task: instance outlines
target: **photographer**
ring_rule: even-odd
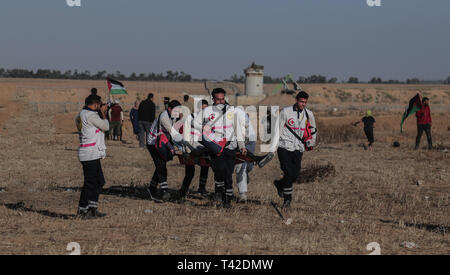
[[[102,104],[100,96],[90,94],[86,99],[84,108],[78,115],[75,121],[81,121],[80,138],[80,143],[78,151],[78,157],[83,167],[84,181],[79,203],[78,214],[79,218],[94,218],[106,216],[98,211],[98,199],[105,181],[102,170],[100,160],[106,157],[106,149],[104,137],[104,132],[109,130],[109,123],[106,118],[107,104]]]

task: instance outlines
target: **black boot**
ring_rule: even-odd
[[[231,202],[232,196],[229,196],[224,194],[223,197],[223,202],[222,200],[223,208],[229,209],[233,206],[231,206]]]
[[[205,185],[199,185],[198,192],[199,194],[204,195],[208,194],[207,189],[206,191]]]
[[[179,191],[179,194],[180,200],[184,200],[187,194],[188,190],[188,188],[184,186],[182,186]]]
[[[224,192],[224,188],[216,188],[214,195],[214,199],[216,202],[220,202],[223,201],[225,195]]]
[[[163,201],[169,201],[171,196],[168,190],[166,189],[162,189],[161,192],[162,192],[162,196],[161,197]]]
[[[275,186],[277,190],[277,192],[280,198],[283,198],[283,194],[282,181],[280,180],[275,180],[273,183]]]
[[[149,199],[152,200],[157,200],[156,197],[157,190],[156,187],[155,187],[151,185],[145,189],[147,190],[147,191],[149,195]]]
[[[285,199],[282,207],[284,209],[291,209],[291,200],[289,199]]]
[[[106,216],[106,214],[99,212],[97,208],[95,207],[93,207],[88,209],[89,215],[90,215],[94,218],[101,218],[105,216]]]

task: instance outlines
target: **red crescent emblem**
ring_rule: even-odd
[[[212,115],[211,113],[208,119],[210,120],[208,121],[211,121],[215,119],[215,116],[213,112]]]
[[[288,125],[291,126],[295,125],[294,124],[294,119],[292,118],[291,117],[288,121]]]

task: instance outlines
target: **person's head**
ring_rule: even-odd
[[[139,108],[140,102],[141,101],[137,100],[134,102],[134,106],[137,110]]]
[[[97,95],[97,89],[96,88],[92,88],[91,90],[91,94],[93,95]]]
[[[149,100],[153,100],[154,95],[152,94],[154,93],[149,93],[147,99]]]
[[[117,99],[113,102],[118,105],[120,104],[120,100],[118,99]]]
[[[367,118],[368,117],[372,116],[372,111],[370,110],[369,109],[366,113]]]
[[[85,100],[85,105],[89,108],[93,110],[99,110],[100,107],[102,103],[101,101],[101,97],[100,96],[91,94]]]
[[[172,110],[176,107],[181,105],[181,103],[180,102],[176,100],[173,100],[169,102],[167,109],[168,113],[171,114]]]
[[[209,104],[207,100],[202,100],[201,103],[201,109],[204,109],[209,106]]]
[[[422,99],[422,102],[426,107],[429,103],[429,98],[425,97]]]
[[[225,99],[226,91],[222,88],[214,88],[212,92],[213,104],[215,105],[224,104],[226,103]]]
[[[189,95],[184,95],[183,100],[184,98],[184,102],[188,102],[189,100]]]
[[[309,96],[305,91],[300,91],[296,96],[296,100],[297,108],[301,110],[303,110],[305,107],[307,103]]]

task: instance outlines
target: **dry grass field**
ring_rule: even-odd
[[[69,242],[79,242],[82,254],[368,254],[367,245],[372,242],[380,243],[381,254],[450,254],[450,85],[369,85],[365,84],[304,85],[311,96],[309,106],[316,114],[319,124],[319,146],[313,151],[304,154],[300,183],[294,185],[293,209],[282,214],[294,222],[286,226],[270,203],[281,203],[271,182],[281,176],[277,157],[263,169],[256,168],[250,173],[249,202],[245,204],[234,204],[231,210],[217,209],[209,199],[192,193],[184,205],[173,202],[159,203],[149,201],[143,189],[154,171],[154,166],[147,151],[139,148],[129,121],[125,123],[125,142],[107,141],[107,158],[101,162],[107,183],[100,198],[100,210],[108,215],[104,219],[80,220],[74,218],[83,181],[81,164],[77,160],[78,137],[73,120],[90,87],[100,87],[100,95],[105,94],[105,83],[98,81],[81,81],[0,79],[0,254],[68,254],[66,247]],[[413,150],[416,129],[414,118],[408,118],[403,135],[399,133],[400,116],[407,102],[418,90],[430,98],[433,120],[433,135],[435,150]],[[144,98],[148,92],[155,92],[155,101],[162,102],[163,95],[180,99],[184,93],[207,94],[200,83],[162,83],[126,82],[129,94],[121,98],[127,110],[137,97]],[[376,142],[372,151],[365,151],[360,145],[364,140],[362,128],[349,125],[362,117],[363,110],[373,109],[376,121],[375,136]],[[184,175],[184,168],[175,160],[168,164],[170,190],[178,190]],[[287,105],[292,103],[292,96],[268,96],[261,105]],[[399,245],[405,241],[413,242],[418,246],[410,250]],[[213,191],[212,172],[206,189]],[[193,191],[198,185],[198,171],[192,185]],[[266,85],[266,92],[270,95],[275,85]],[[400,141],[401,147],[391,147],[392,141]],[[426,139],[423,135],[421,146],[426,148]]]

